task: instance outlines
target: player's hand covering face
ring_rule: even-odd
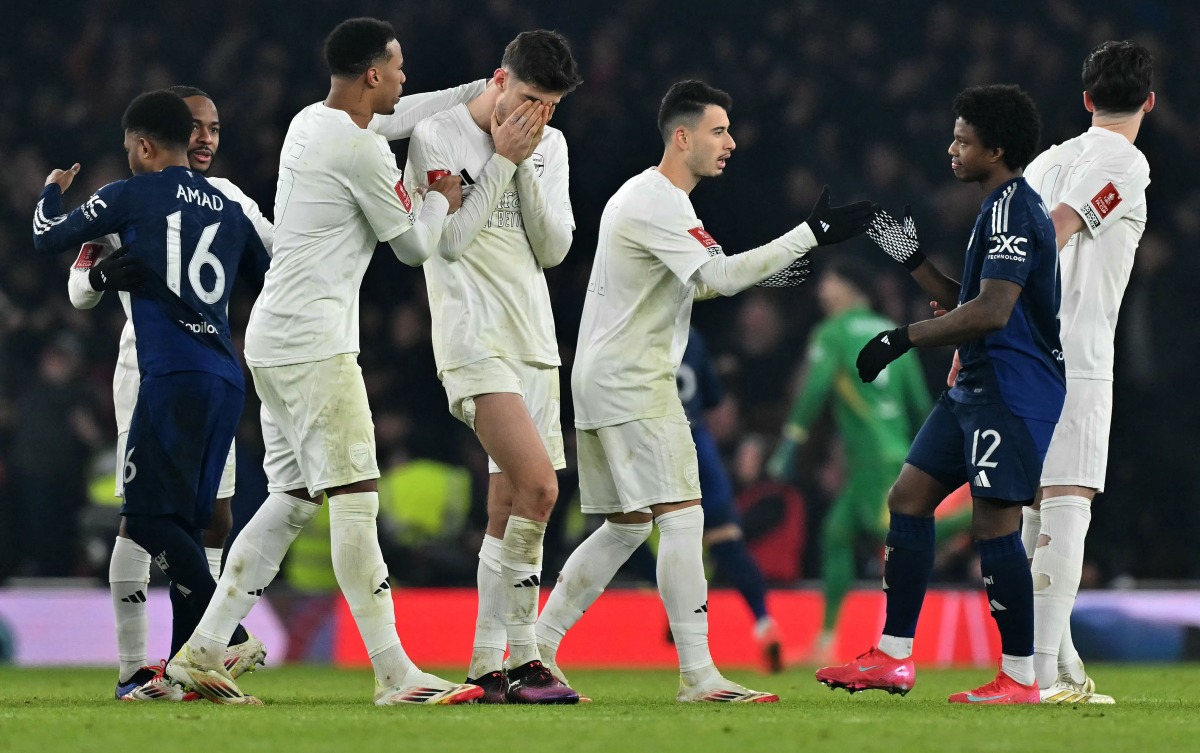
[[[547,109],[530,100],[526,100],[515,109],[508,117],[501,119],[499,107],[494,111],[491,130],[496,153],[519,165],[532,154],[544,125]]]
[[[837,206],[830,206],[830,188],[826,185],[806,221],[816,240],[818,245],[827,245],[841,242],[859,235],[866,231],[878,207],[869,201],[861,201],[849,205]]]

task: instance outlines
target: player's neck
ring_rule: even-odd
[[[1097,112],[1092,113],[1092,126],[1105,129],[1125,137],[1131,144],[1135,142],[1145,113],[1141,110],[1131,115],[1123,115],[1115,116]]]
[[[365,104],[366,100],[366,93],[356,80],[350,83],[335,76],[331,78],[331,85],[329,93],[323,104],[327,107],[346,112],[354,123],[364,130],[368,127],[374,115],[373,110]]]
[[[1009,181],[1022,176],[1023,170],[1010,170],[1005,168],[997,170],[980,182],[981,188],[985,194],[990,194],[999,187]]]
[[[657,169],[662,174],[676,187],[688,194],[695,188],[699,181],[699,177],[694,174],[682,160],[674,160],[669,153],[664,156]]]
[[[467,102],[466,106],[472,119],[481,130],[490,135],[491,131],[491,123],[499,96],[499,90],[489,84],[484,92]]]

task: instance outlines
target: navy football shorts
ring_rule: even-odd
[[[704,512],[704,528],[709,529],[740,522],[734,506],[734,494],[732,484],[725,468],[715,440],[707,427],[703,425],[692,425],[692,434],[696,447],[701,493],[701,506]]]
[[[1042,467],[1055,427],[1055,422],[1016,417],[1004,403],[968,404],[955,401],[943,392],[914,441],[906,462],[953,488],[969,482],[972,496],[1019,504],[1029,503],[1034,497],[1040,484]]]
[[[244,391],[217,376],[203,372],[180,372],[162,376],[142,379],[130,426],[124,461],[124,490],[123,515],[177,516],[195,528],[207,528],[223,469],[243,407]]]

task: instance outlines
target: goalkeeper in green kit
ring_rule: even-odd
[[[856,359],[863,340],[897,326],[870,309],[868,292],[873,272],[865,266],[845,257],[831,260],[822,275],[817,296],[827,317],[813,332],[806,357],[806,373],[777,448],[768,464],[768,474],[779,481],[791,479],[797,449],[807,440],[810,427],[820,417],[827,402],[832,401],[834,418],[844,446],[846,464],[845,485],[828,512],[823,525],[821,547],[825,610],[822,630],[811,660],[829,661],[842,600],[855,578],[855,544],[861,535],[882,541],[887,531],[886,495],[905,460],[914,435],[932,406],[917,357],[908,353],[888,366],[872,384],[857,379]]]

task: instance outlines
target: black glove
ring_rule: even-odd
[[[791,287],[797,286],[807,281],[812,272],[810,259],[806,256],[793,262],[782,270],[767,277],[756,284],[756,286],[766,288]]]
[[[140,259],[128,257],[129,247],[123,247],[98,263],[89,271],[88,277],[90,286],[97,291],[113,290],[139,292],[143,290],[148,276],[148,269]]]
[[[886,366],[906,353],[912,346],[908,333],[908,324],[899,328],[879,333],[862,348],[856,360],[857,369],[861,380],[865,383],[873,382]]]
[[[841,242],[861,234],[867,229],[878,206],[868,201],[862,201],[847,205],[834,207],[830,207],[830,188],[826,185],[807,219],[806,223],[815,236],[818,245],[827,245]]]
[[[902,224],[898,222],[882,208],[877,209],[867,231],[868,237],[893,260],[902,264],[911,272],[918,268],[926,259],[925,255],[920,251],[915,224],[911,215],[911,207],[906,205]]]

